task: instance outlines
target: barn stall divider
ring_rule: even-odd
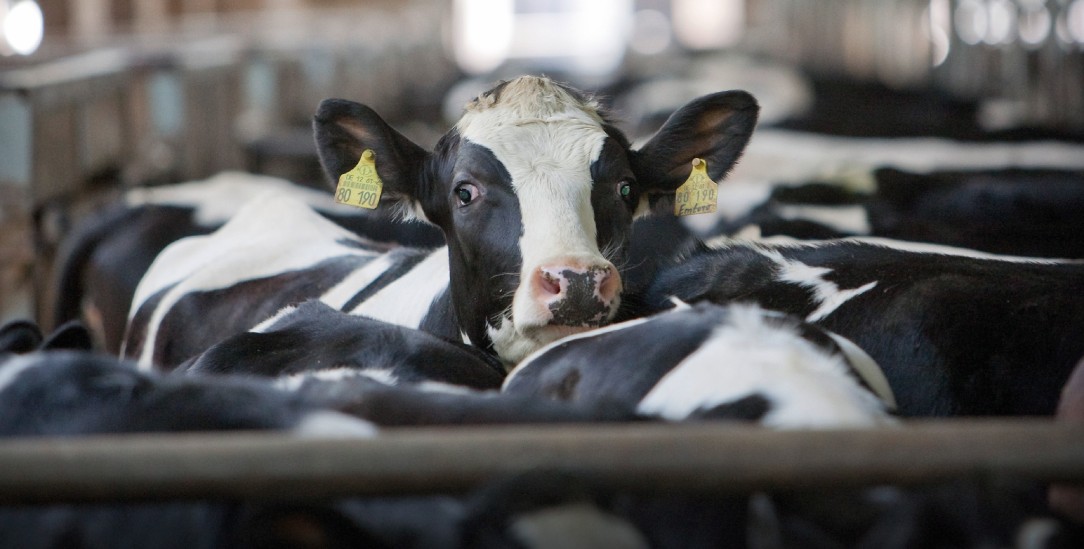
[[[603,487],[649,493],[711,494],[755,490],[818,490],[879,485],[916,485],[958,480],[989,481],[1008,479],[1048,482],[1084,483],[1084,424],[1036,419],[911,420],[896,428],[783,431],[720,423],[639,425],[531,426],[439,429],[407,428],[385,430],[372,439],[312,439],[280,434],[235,433],[221,434],[121,435],[7,440],[0,444],[0,503],[11,504],[225,498],[292,500],[354,496],[461,493],[498,478],[538,470],[576,473]]]

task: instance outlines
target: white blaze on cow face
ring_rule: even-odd
[[[599,159],[607,134],[594,102],[584,102],[546,79],[527,77],[508,83],[499,93],[483,97],[471,104],[457,127],[463,139],[488,148],[507,171],[519,202],[523,222],[518,246],[522,259],[519,285],[514,295],[510,317],[505,314],[489,332],[496,351],[507,361],[515,361],[559,336],[608,323],[617,311],[622,280],[613,264],[600,253],[597,242],[596,223],[591,200],[593,184],[591,166]]]

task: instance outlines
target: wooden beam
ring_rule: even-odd
[[[306,439],[275,433],[250,433],[98,436],[78,438],[11,439],[0,443],[0,504],[207,498],[322,498],[343,496],[464,492],[492,479],[532,470],[562,470],[581,474],[602,486],[643,492],[664,491],[708,492],[926,483],[952,479],[1001,477],[1084,482],[1084,424],[1067,424],[1044,420],[915,421],[898,428],[867,430],[798,431],[783,432],[715,423],[630,425],[544,426],[388,430],[374,439]]]

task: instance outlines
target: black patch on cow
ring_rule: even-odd
[[[251,379],[236,377],[197,378],[181,376],[165,376],[139,371],[132,364],[102,355],[64,351],[35,353],[36,364],[22,373],[4,389],[0,404],[0,436],[27,435],[52,435],[240,429],[286,428],[294,426],[310,408],[293,396]]]
[[[398,248],[388,252],[387,257],[392,260],[393,264],[372,282],[366,286],[343,305],[342,311],[350,311],[410,271],[430,255],[432,251],[407,248]]]
[[[567,270],[562,271],[561,275],[566,280],[565,298],[550,304],[549,308],[553,316],[552,323],[563,326],[600,326],[606,320],[610,310],[609,304],[599,300],[595,294],[597,285],[595,281],[606,269],[600,267],[589,269],[583,273]]]
[[[553,398],[567,397],[571,403],[604,400],[635,407],[662,377],[703,344],[714,328],[730,314],[725,308],[710,306],[693,307],[679,314],[662,315],[642,324],[558,344],[520,368],[506,384],[504,391],[511,394],[538,395]]]
[[[390,244],[347,238],[340,238],[335,240],[336,244],[347,248],[378,253],[383,253],[395,248],[395,244]]]
[[[158,254],[171,243],[185,237],[209,233],[217,227],[200,225],[194,217],[194,208],[187,206],[152,204],[131,208],[121,203],[87,219],[73,234],[66,238],[58,254],[56,286],[58,299],[55,304],[53,326],[58,326],[68,320],[81,318],[84,303],[94,308],[101,321],[101,341],[108,352],[117,353],[124,339],[129,310],[138,284]]]
[[[486,329],[491,317],[508,310],[518,285],[522,259],[518,241],[523,231],[522,218],[519,200],[512,185],[511,175],[490,149],[462,139],[448,177],[447,189],[432,193],[433,216],[441,216],[436,222],[444,228],[448,242],[450,285],[455,315],[463,332],[477,345],[488,348],[491,344]],[[459,183],[469,183],[478,187],[484,196],[468,205],[461,207],[453,191]]]
[[[164,296],[178,284],[174,282],[155,293],[144,301],[128,323],[124,340],[124,358],[136,358],[140,356],[146,341],[150,319]]]
[[[778,281],[776,275],[778,264],[753,248],[742,246],[735,246],[719,249],[712,249],[701,246],[673,264],[662,268],[642,298],[648,314],[672,308],[671,296],[690,304],[707,301],[718,304],[753,301],[768,309],[778,310],[804,318],[816,309],[813,291],[797,284]],[[842,288],[857,287],[853,286],[840,285]]]
[[[228,336],[250,328],[260,321],[271,317],[284,307],[296,305],[314,295],[320,295],[329,290],[351,273],[367,264],[374,257],[344,256],[323,261],[310,268],[280,273],[273,276],[244,281],[222,289],[188,294],[178,300],[159,325],[156,347],[152,356],[154,365],[169,370]],[[200,319],[195,326],[189,319]]]
[[[238,334],[213,346],[184,368],[188,373],[242,373],[273,377],[330,369],[349,368],[360,372],[369,369],[389,370],[400,382],[409,383],[435,381],[481,389],[499,388],[504,376],[504,369],[498,360],[476,348],[454,341],[447,341],[428,333],[361,316],[350,315],[336,310],[317,300],[304,303],[263,331]]]
[[[1003,254],[1037,257],[1084,257],[1084,239],[1079,237],[1084,230],[1084,171],[1016,168],[995,170],[945,171],[918,174],[887,168],[875,171],[877,191],[867,203],[872,234],[898,239],[938,243]]]
[[[564,377],[559,384],[555,386],[549,396],[557,400],[563,400],[567,401],[575,399],[575,393],[581,377],[579,370],[570,370]]]
[[[705,410],[698,410],[692,414],[691,418],[708,420],[717,419],[748,421],[760,421],[771,409],[771,403],[763,394],[756,393],[736,400],[720,404]]]
[[[450,288],[446,287],[433,301],[428,311],[419,325],[418,329],[435,335],[450,341],[457,341],[463,339],[459,329],[460,324],[456,318],[450,294]],[[490,353],[491,349],[484,347]],[[481,347],[481,343],[476,343]]]

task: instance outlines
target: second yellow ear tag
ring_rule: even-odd
[[[368,209],[374,209],[378,206],[383,184],[376,170],[375,159],[375,153],[370,149],[365,149],[357,165],[352,169],[339,177],[335,193],[335,202]]]
[[[718,185],[708,176],[706,162],[698,158],[692,161],[693,169],[688,179],[675,191],[674,212],[675,216],[684,216],[708,213],[714,213],[717,209],[717,199]]]

